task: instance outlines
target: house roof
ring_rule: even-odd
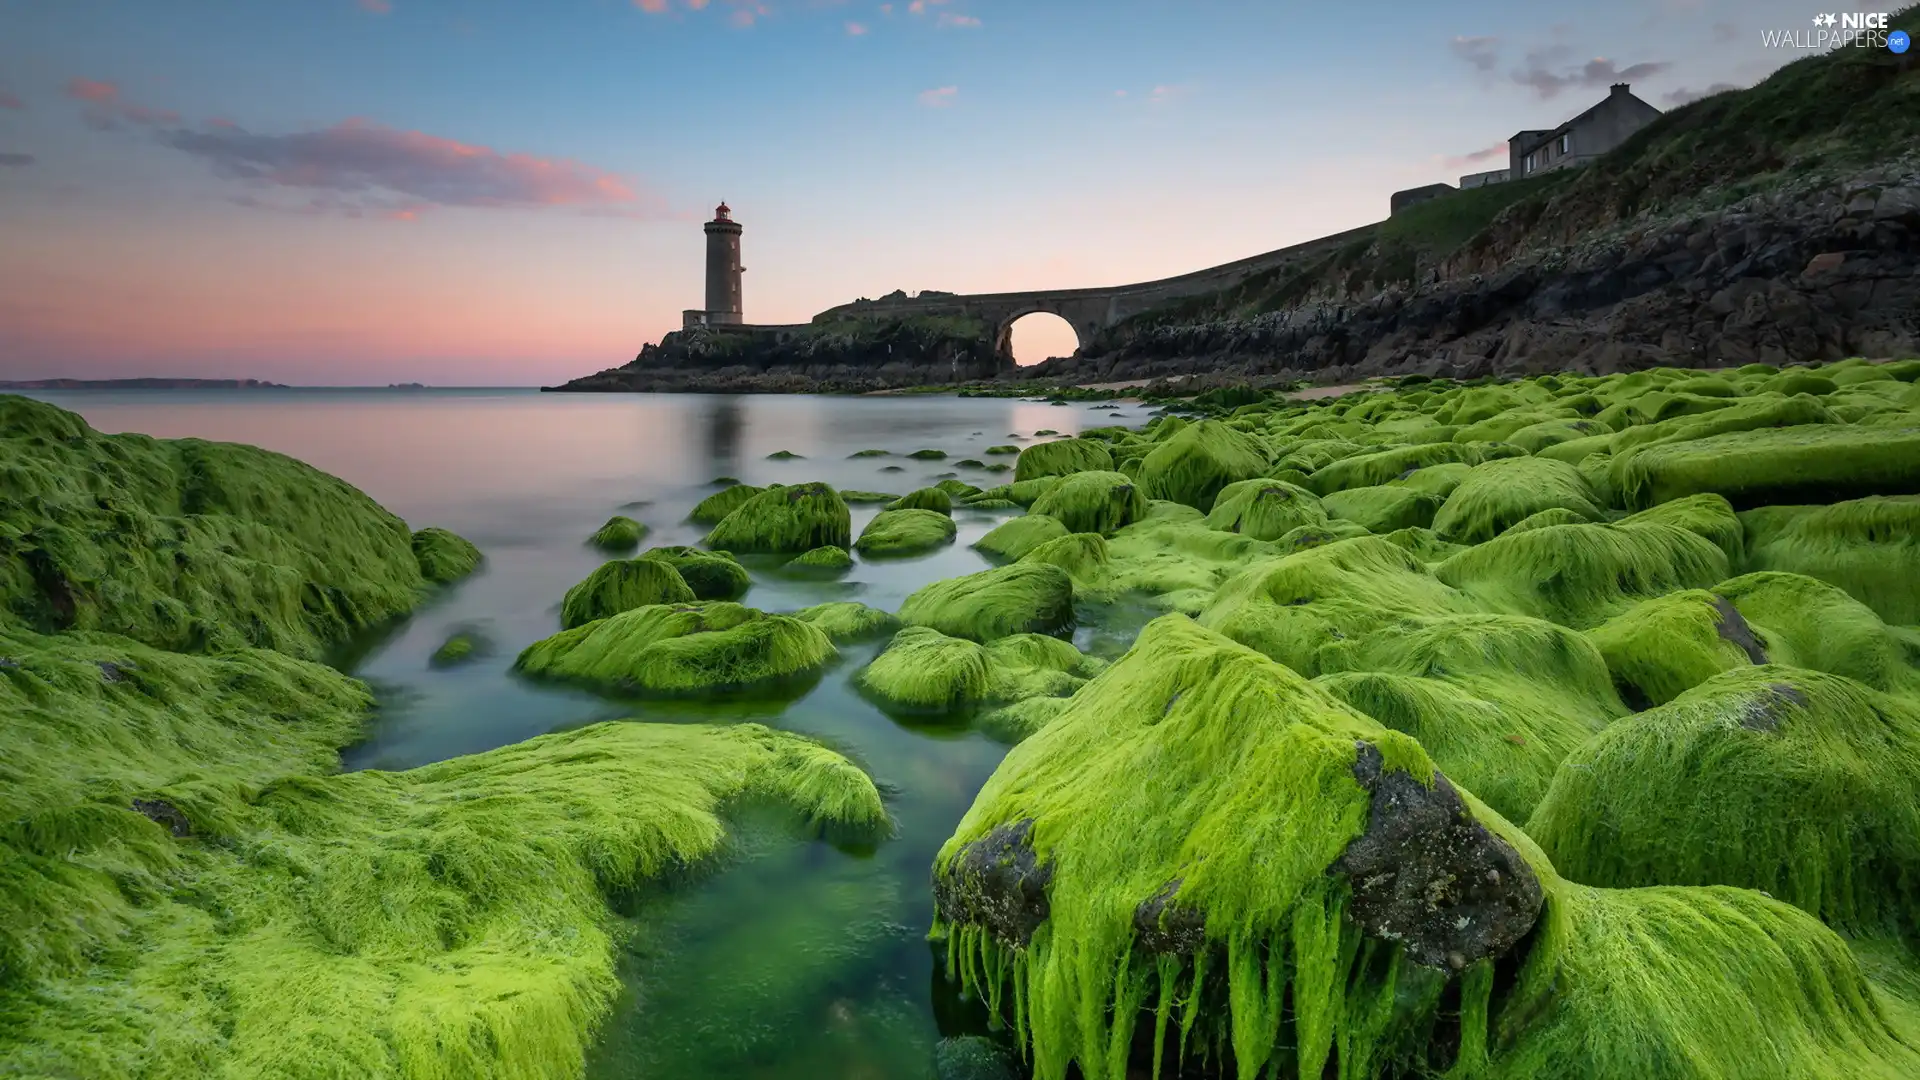
[[[1518,142],[1522,153],[1529,152],[1565,132],[1588,121],[1603,107],[1618,97],[1627,98],[1656,113],[1660,110],[1634,95],[1622,85],[1619,94],[1612,93],[1581,113],[1552,129],[1528,129],[1517,133],[1509,139],[1510,144]]]

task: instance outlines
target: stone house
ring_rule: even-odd
[[[1609,97],[1552,130],[1521,130],[1509,140],[1510,162],[1508,174],[1513,179],[1585,164],[1611,150],[1662,114],[1660,110],[1633,95],[1627,83],[1611,85]]]

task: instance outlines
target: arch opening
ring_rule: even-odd
[[[1079,334],[1068,320],[1052,312],[1030,312],[1018,317],[1009,324],[1006,334],[1010,352],[1016,364],[1023,367],[1039,363],[1050,358],[1070,356],[1082,345]]]

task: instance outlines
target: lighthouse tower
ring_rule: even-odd
[[[723,202],[715,210],[715,218],[704,225],[707,242],[706,281],[706,322],[711,325],[738,325],[743,323],[741,245],[742,226],[732,220],[730,208]]]

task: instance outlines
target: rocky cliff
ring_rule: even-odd
[[[969,320],[952,318],[905,319],[832,322],[780,328],[730,330],[705,328],[668,333],[659,344],[647,344],[632,363],[575,380],[554,389],[574,391],[706,392],[857,392],[997,379],[1012,374],[1012,361],[994,355],[987,328]]]
[[[1290,276],[1261,279],[1132,318],[1085,344],[1079,355],[1026,369],[1022,376],[1059,382],[1088,382],[1179,375],[1306,376],[1322,381],[1389,373],[1476,375],[1557,370],[1612,371],[1666,364],[1709,365],[1906,355],[1920,351],[1920,154],[1920,68],[1885,49],[1845,49],[1792,63],[1750,90],[1719,94],[1667,114],[1611,154],[1584,169],[1444,196],[1395,216],[1373,236]],[[1920,32],[1916,8],[1894,16],[1893,25]]]

